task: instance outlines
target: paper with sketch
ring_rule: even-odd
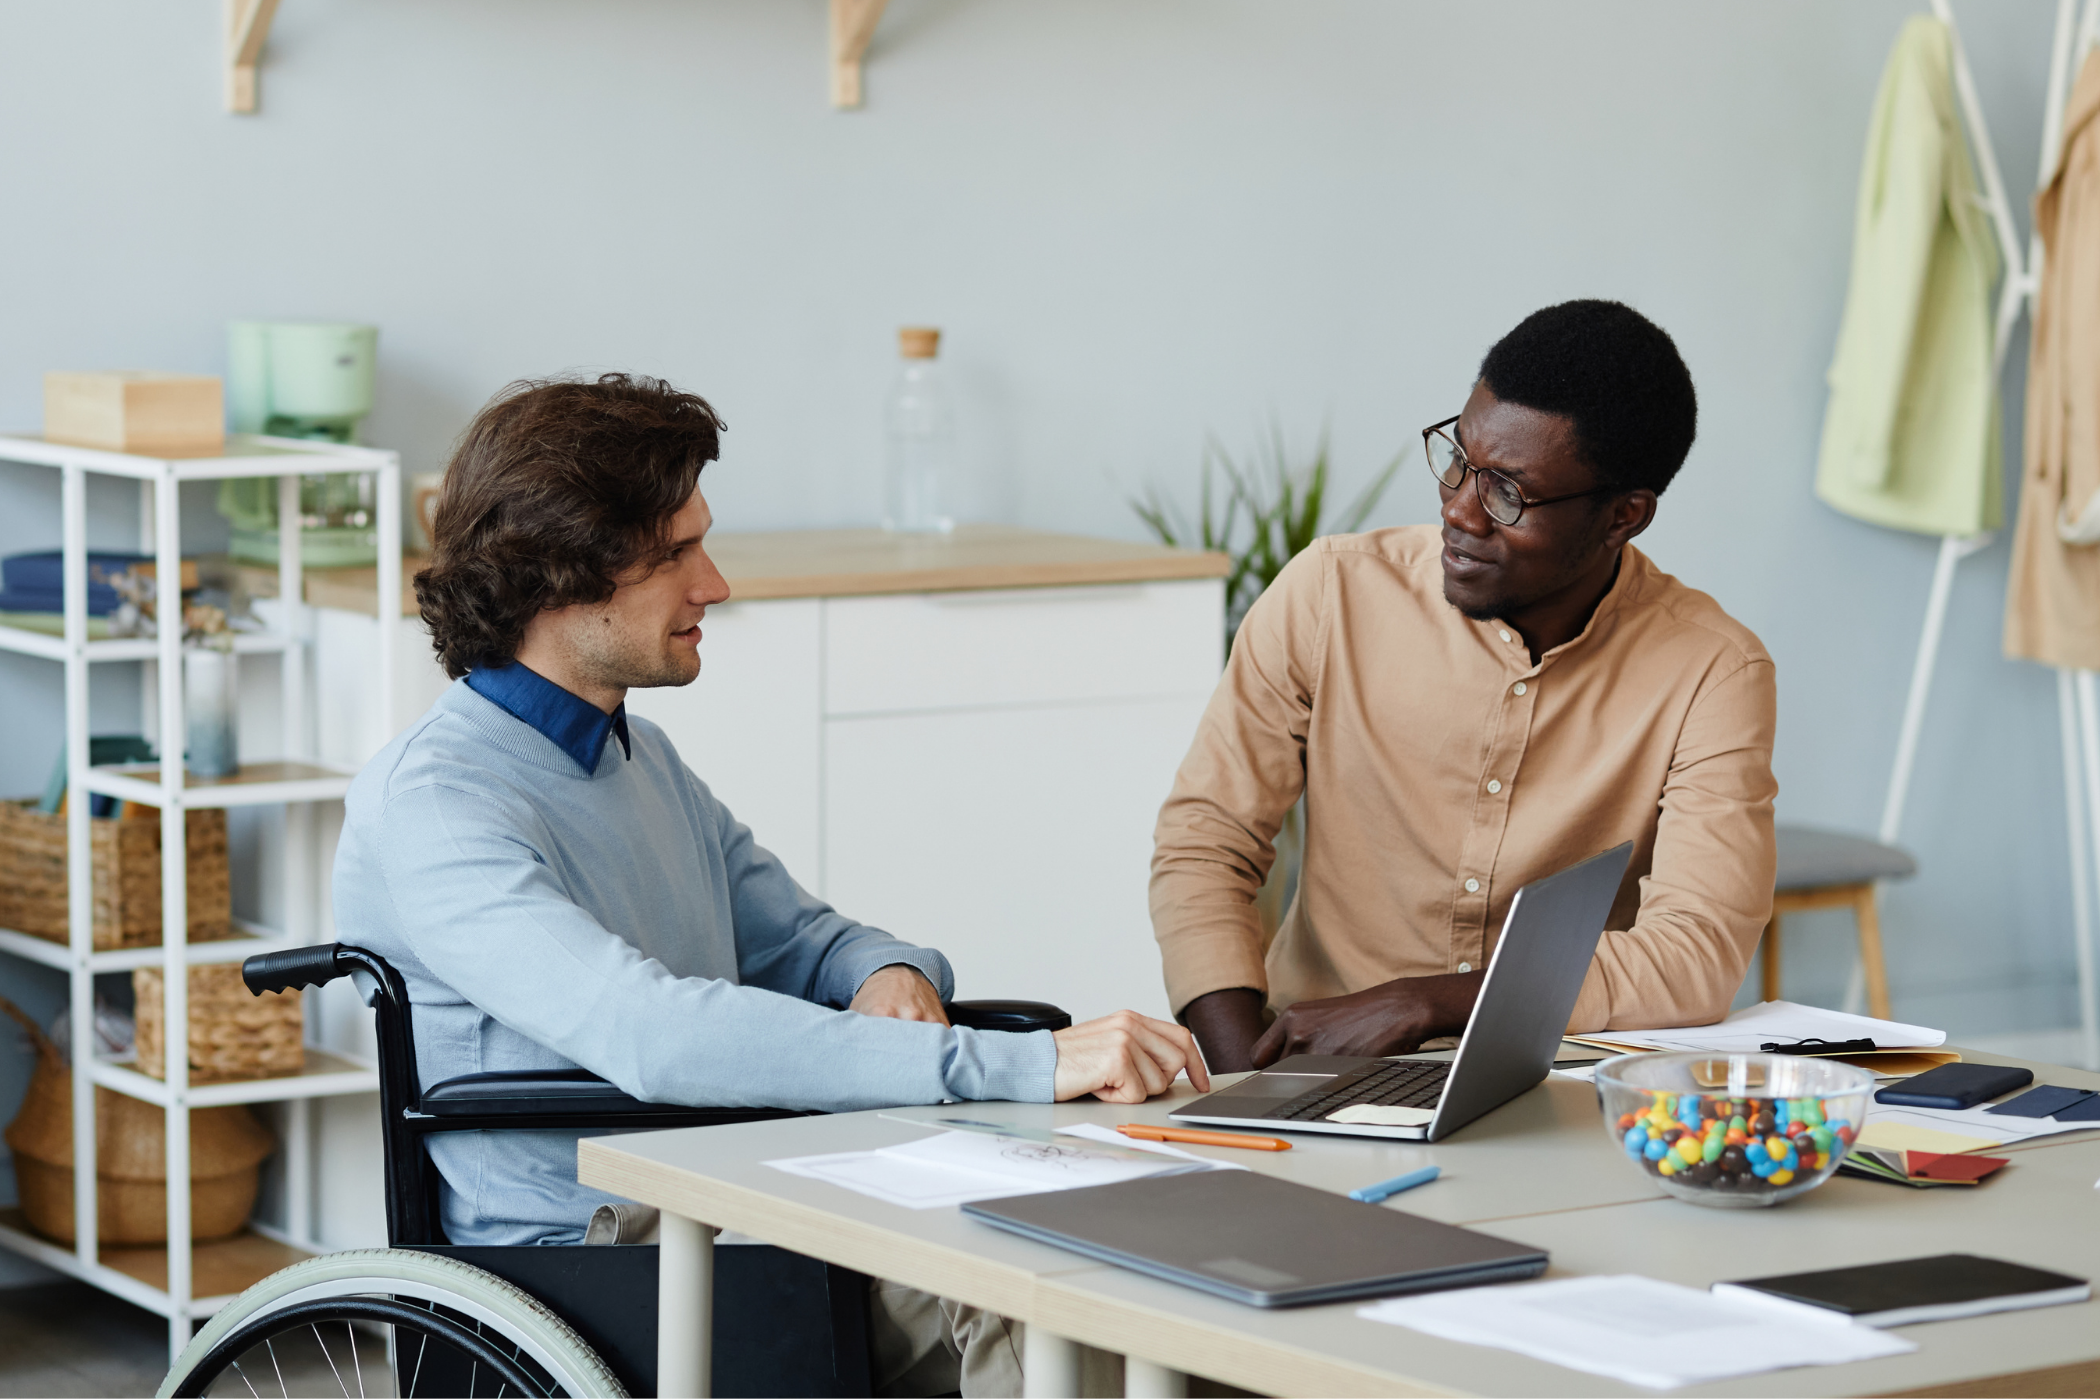
[[[1836,1364],[1915,1351],[1917,1345],[1889,1332],[1857,1325],[1838,1315],[1816,1318],[1635,1275],[1584,1277],[1457,1290],[1387,1300],[1359,1309],[1357,1315],[1455,1341],[1506,1349],[1566,1367],[1656,1389],[1807,1365]]]
[[[1152,1176],[1213,1169],[1219,1164],[1184,1154],[1157,1154],[1158,1162],[1114,1156],[1076,1144],[1072,1146],[962,1132],[952,1132],[876,1150],[776,1160],[765,1164],[788,1173],[825,1181],[896,1205],[917,1209],[959,1205],[968,1201],[1112,1183]]]
[[[1566,1038],[1579,1043],[1646,1050],[1757,1053],[1766,1042],[1792,1044],[1815,1038],[1830,1042],[1871,1038],[1878,1048],[1936,1047],[1945,1043],[1944,1031],[1774,1000],[1739,1010],[1715,1025],[1654,1030],[1601,1032],[1593,1035],[1572,1035]]]

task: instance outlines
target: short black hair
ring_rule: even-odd
[[[1571,419],[1578,448],[1605,488],[1663,492],[1685,460],[1696,435],[1697,403],[1691,376],[1669,335],[1637,311],[1616,301],[1587,299],[1553,305],[1529,315],[1489,350],[1478,371],[1481,381],[1498,399]]]

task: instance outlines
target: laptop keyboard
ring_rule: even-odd
[[[1340,1086],[1331,1083],[1282,1105],[1270,1117],[1292,1121],[1316,1121],[1345,1106],[1362,1103],[1383,1106],[1433,1107],[1441,1096],[1451,1067],[1448,1062],[1398,1061],[1348,1079]]]

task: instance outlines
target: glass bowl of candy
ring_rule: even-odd
[[[1607,1132],[1626,1157],[1669,1194],[1700,1204],[1724,1207],[1766,1207],[1807,1192],[1831,1177],[1863,1123],[1874,1080],[1870,1072],[1834,1060],[1770,1054],[1693,1052],[1628,1055],[1600,1063],[1595,1076]]]

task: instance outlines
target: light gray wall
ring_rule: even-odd
[[[7,5],[0,61],[0,423],[35,425],[44,369],[132,365],[216,372],[229,317],[355,317],[383,327],[380,402],[367,436],[431,470],[475,406],[510,378],[598,366],[658,372],[710,396],[732,427],[705,484],[724,529],[872,523],[878,511],[879,414],[899,323],[941,324],[991,510],[1026,525],[1138,537],[1124,498],[1146,480],[1189,487],[1205,432],[1242,444],[1273,414],[1302,445],[1329,421],[1348,485],[1461,401],[1483,349],[1526,311],[1573,295],[1623,297],[1673,331],[1703,392],[1702,436],[1645,546],[1756,629],[1780,662],[1782,817],[1870,831],[1877,818],[1935,544],[1840,518],[1810,495],[1825,368],[1843,295],[1855,178],[1875,79],[1908,3],[1669,4],[895,0],[870,53],[865,111],[829,107],[821,0],[286,0],[271,40],[257,117],[218,109],[217,0],[110,0],[98,5]],[[2052,678],[1999,657],[2004,545],[1963,567],[1906,833],[1925,873],[1887,898],[1898,1013],[1970,1033],[2071,1022],[2068,892]],[[1963,5],[1978,81],[2015,189],[2031,187],[2052,10],[2045,0]],[[35,791],[59,742],[55,667],[0,657],[0,790]],[[38,470],[0,464],[0,552],[56,544],[55,491]],[[1807,1000],[1841,994],[1847,924],[1799,920],[1789,991]],[[1380,522],[1429,520],[1434,494],[1413,463]],[[97,539],[127,543],[136,508],[111,492]],[[4,968],[0,990],[52,1003],[57,983]],[[135,683],[113,675],[108,725],[121,728]],[[0,1055],[0,1116],[14,1102],[19,1068]],[[194,502],[195,540],[212,544],[208,504]]]

